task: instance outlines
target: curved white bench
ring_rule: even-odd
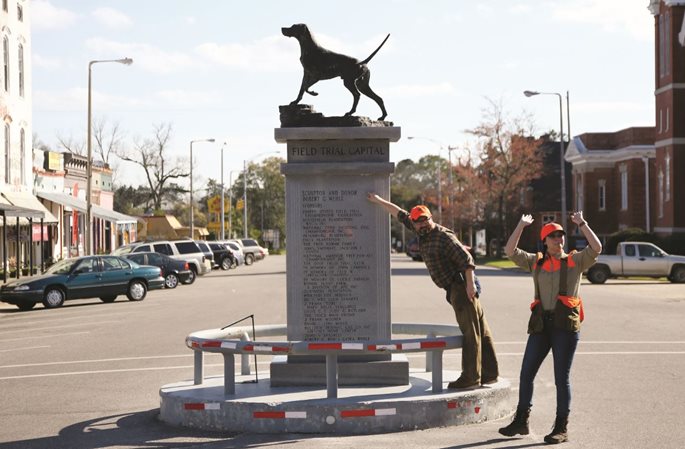
[[[436,393],[442,392],[442,355],[444,350],[462,347],[463,337],[457,325],[448,325],[402,323],[393,323],[392,328],[393,335],[426,335],[426,338],[395,339],[357,342],[341,341],[251,341],[248,333],[254,330],[255,337],[264,337],[286,335],[287,325],[264,325],[252,327],[239,327],[224,329],[211,329],[194,332],[186,337],[186,345],[194,351],[194,385],[203,384],[204,374],[203,352],[222,353],[224,360],[224,394],[229,395],[235,394],[235,354],[241,354],[241,374],[249,374],[248,355],[326,355],[327,398],[336,398],[338,386],[338,355],[419,352],[426,352],[426,372],[432,372],[432,391]]]

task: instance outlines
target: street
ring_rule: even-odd
[[[160,386],[193,378],[193,356],[183,342],[188,333],[202,329],[219,328],[254,313],[255,325],[286,323],[285,256],[272,255],[254,265],[227,271],[216,271],[198,279],[194,285],[150,292],[143,302],[131,302],[122,296],[109,305],[97,299],[69,301],[60,309],[46,310],[40,305],[30,312],[19,312],[15,306],[0,304],[0,449],[45,448],[240,448],[244,447],[335,448],[362,447],[366,449],[396,447],[439,448],[522,448],[543,446],[542,438],[554,425],[555,391],[550,354],[537,377],[530,436],[510,438],[501,437],[496,430],[508,423],[510,418],[478,425],[366,436],[268,435],[222,434],[170,427],[157,421]],[[685,369],[685,287],[658,281],[609,280],[606,285],[591,285],[584,279],[581,288],[586,317],[572,372],[573,401],[569,427],[570,441],[563,448],[682,448],[685,441],[685,389],[683,385]],[[533,286],[529,274],[480,267],[477,272],[483,285],[482,302],[496,342],[501,373],[517,388]],[[392,322],[456,324],[454,316],[441,291],[433,285],[423,264],[402,255],[392,255]],[[223,367],[220,357],[205,355],[205,376],[220,375]],[[445,369],[460,370],[460,351],[444,354]],[[408,354],[412,368],[422,367],[423,354]],[[259,356],[259,371],[268,372],[269,356]]]

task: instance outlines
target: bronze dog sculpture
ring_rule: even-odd
[[[375,101],[381,109],[382,113],[378,120],[384,120],[387,115],[383,100],[369,87],[370,73],[367,64],[386,42],[390,35],[388,35],[373,53],[361,62],[354,58],[330,51],[318,45],[305,24],[295,24],[288,28],[282,28],[282,35],[289,37],[293,37],[298,40],[301,52],[300,60],[304,70],[303,78],[298,96],[290,105],[295,105],[300,102],[305,91],[314,96],[319,95],[315,92],[309,90],[317,81],[341,77],[345,86],[353,94],[353,104],[351,110],[344,115],[349,116],[355,112],[360,98],[360,92]]]

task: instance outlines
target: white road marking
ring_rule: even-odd
[[[0,339],[0,343],[16,341],[22,341],[32,339],[42,339],[46,338],[45,335],[38,335],[34,336],[29,336],[17,338],[7,339]],[[81,332],[61,333],[60,332],[59,337],[61,337],[69,335],[77,335],[90,334],[90,332],[88,331],[79,331]]]
[[[36,349],[49,348],[52,346],[35,346],[33,347],[17,348],[0,350],[0,352],[23,351],[23,350]]]
[[[86,314],[82,313],[74,313],[69,315],[52,317],[52,316],[41,319],[35,319],[31,321],[14,321],[8,324],[8,326],[3,326],[4,329],[8,329],[11,326],[25,326],[36,325],[40,326],[46,323],[58,322],[68,320],[86,320],[94,318],[106,317],[108,318],[117,315],[130,315],[132,311],[118,311],[116,312],[107,312]]]
[[[91,322],[84,320],[83,322],[75,324],[57,326],[53,326],[36,328],[29,329],[17,330],[6,331],[0,332],[0,334],[15,334],[19,332],[28,332],[35,333],[46,330],[60,329],[73,327],[77,327],[90,326],[109,323],[120,323],[122,320],[109,320],[103,321]]]
[[[120,361],[139,360],[161,359],[170,358],[188,358],[193,357],[192,353],[188,354],[151,356],[132,357],[124,358],[93,359],[89,360],[61,361],[28,364],[8,365],[0,365],[0,368],[8,368],[31,367],[55,365],[79,364],[86,363],[118,362]]]
[[[192,369],[194,365],[184,365],[180,366],[158,367],[135,368],[127,369],[102,370],[86,371],[73,372],[52,373],[17,376],[0,377],[0,380],[24,379],[29,378],[56,377],[76,375],[90,375],[97,374],[118,373],[122,373],[146,371],[171,370],[180,369]],[[223,364],[206,364],[205,367],[223,366]]]

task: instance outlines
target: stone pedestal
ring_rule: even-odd
[[[388,213],[367,201],[366,194],[373,191],[387,198],[389,194],[389,176],[394,170],[394,164],[389,162],[389,144],[400,139],[400,127],[299,127],[295,128],[277,128],[275,132],[276,142],[287,144],[288,158],[280,169],[286,177],[287,272],[287,312],[288,340],[350,342],[389,339],[391,335],[390,294],[390,234]],[[388,354],[341,359],[341,363],[383,361],[374,369],[363,370],[369,375],[358,376],[358,371],[340,367],[340,383],[344,385],[346,376],[352,376],[361,383],[376,383],[385,376],[397,379],[395,368]],[[312,367],[312,362],[323,366],[323,358],[316,360],[289,357],[287,364],[300,363],[305,365],[286,369],[281,362],[272,371],[272,383],[294,385],[306,365],[314,371],[321,369]]]

